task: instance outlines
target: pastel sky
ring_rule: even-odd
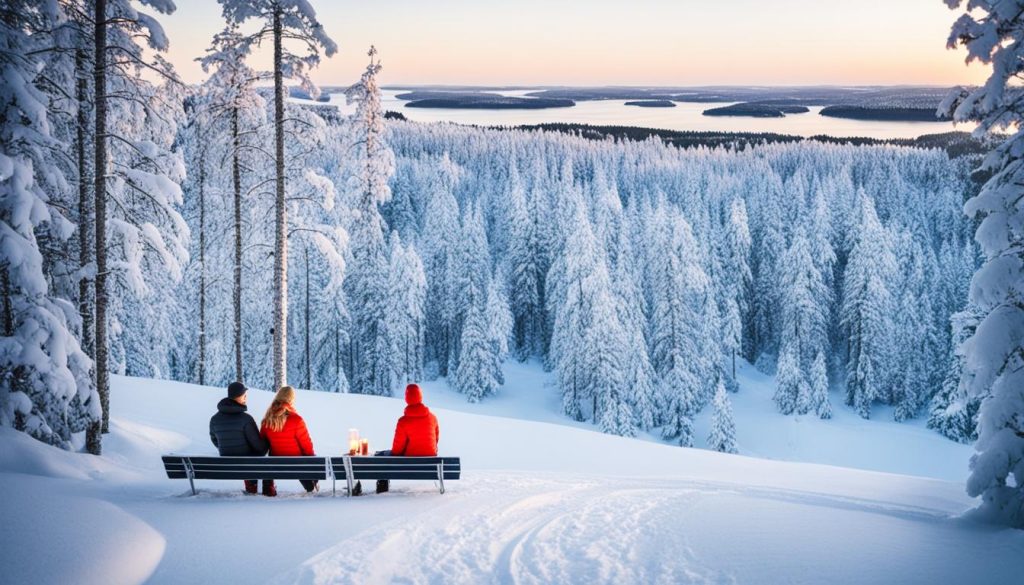
[[[958,14],[938,0],[310,0],[326,30],[340,46],[340,53],[323,63],[313,78],[321,84],[347,84],[357,79],[366,62],[366,50],[371,43],[377,46],[384,65],[383,84],[555,85],[721,85],[894,84],[945,85],[978,83],[985,78],[982,66],[965,67],[962,52],[945,49],[949,27]],[[172,44],[169,58],[187,82],[201,81],[203,73],[193,59],[201,55],[213,35],[223,26],[216,0],[177,0],[177,13],[161,18]]]

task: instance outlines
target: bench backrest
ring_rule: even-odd
[[[349,459],[354,480],[372,480],[376,479],[397,480],[438,480],[438,465],[442,470],[443,480],[459,480],[461,473],[461,465],[459,457],[354,456],[349,457],[331,457],[330,462],[335,474],[339,479],[345,477],[345,459]]]
[[[194,479],[222,479],[226,480],[281,479],[325,480],[329,477],[326,457],[308,456],[286,457],[236,457],[202,456],[194,457],[167,455],[162,457],[168,478],[175,479],[188,478],[188,467],[191,467]],[[344,469],[341,474],[336,474],[338,479],[345,479]]]

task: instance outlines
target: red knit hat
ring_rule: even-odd
[[[408,405],[422,404],[422,392],[420,388],[417,384],[413,383],[408,385],[407,384],[405,398]]]

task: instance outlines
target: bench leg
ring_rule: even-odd
[[[444,479],[443,474],[443,464],[439,463],[437,466],[438,470],[438,477],[440,485],[440,493],[443,494],[445,493]]]
[[[197,491],[194,484],[194,471],[191,464],[190,460],[186,458],[182,461],[184,462],[192,493],[193,496],[197,495]]]
[[[347,486],[348,490],[348,497],[352,497],[354,489],[354,486],[352,466],[350,457],[346,456],[343,458],[345,465]]]

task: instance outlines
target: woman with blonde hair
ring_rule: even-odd
[[[260,434],[269,444],[269,456],[315,456],[312,442],[304,420],[294,409],[296,394],[292,386],[284,386],[277,392],[262,421]],[[318,482],[314,480],[299,480],[307,492],[318,491]],[[272,482],[264,482],[263,493],[268,496],[276,496],[276,488]]]

